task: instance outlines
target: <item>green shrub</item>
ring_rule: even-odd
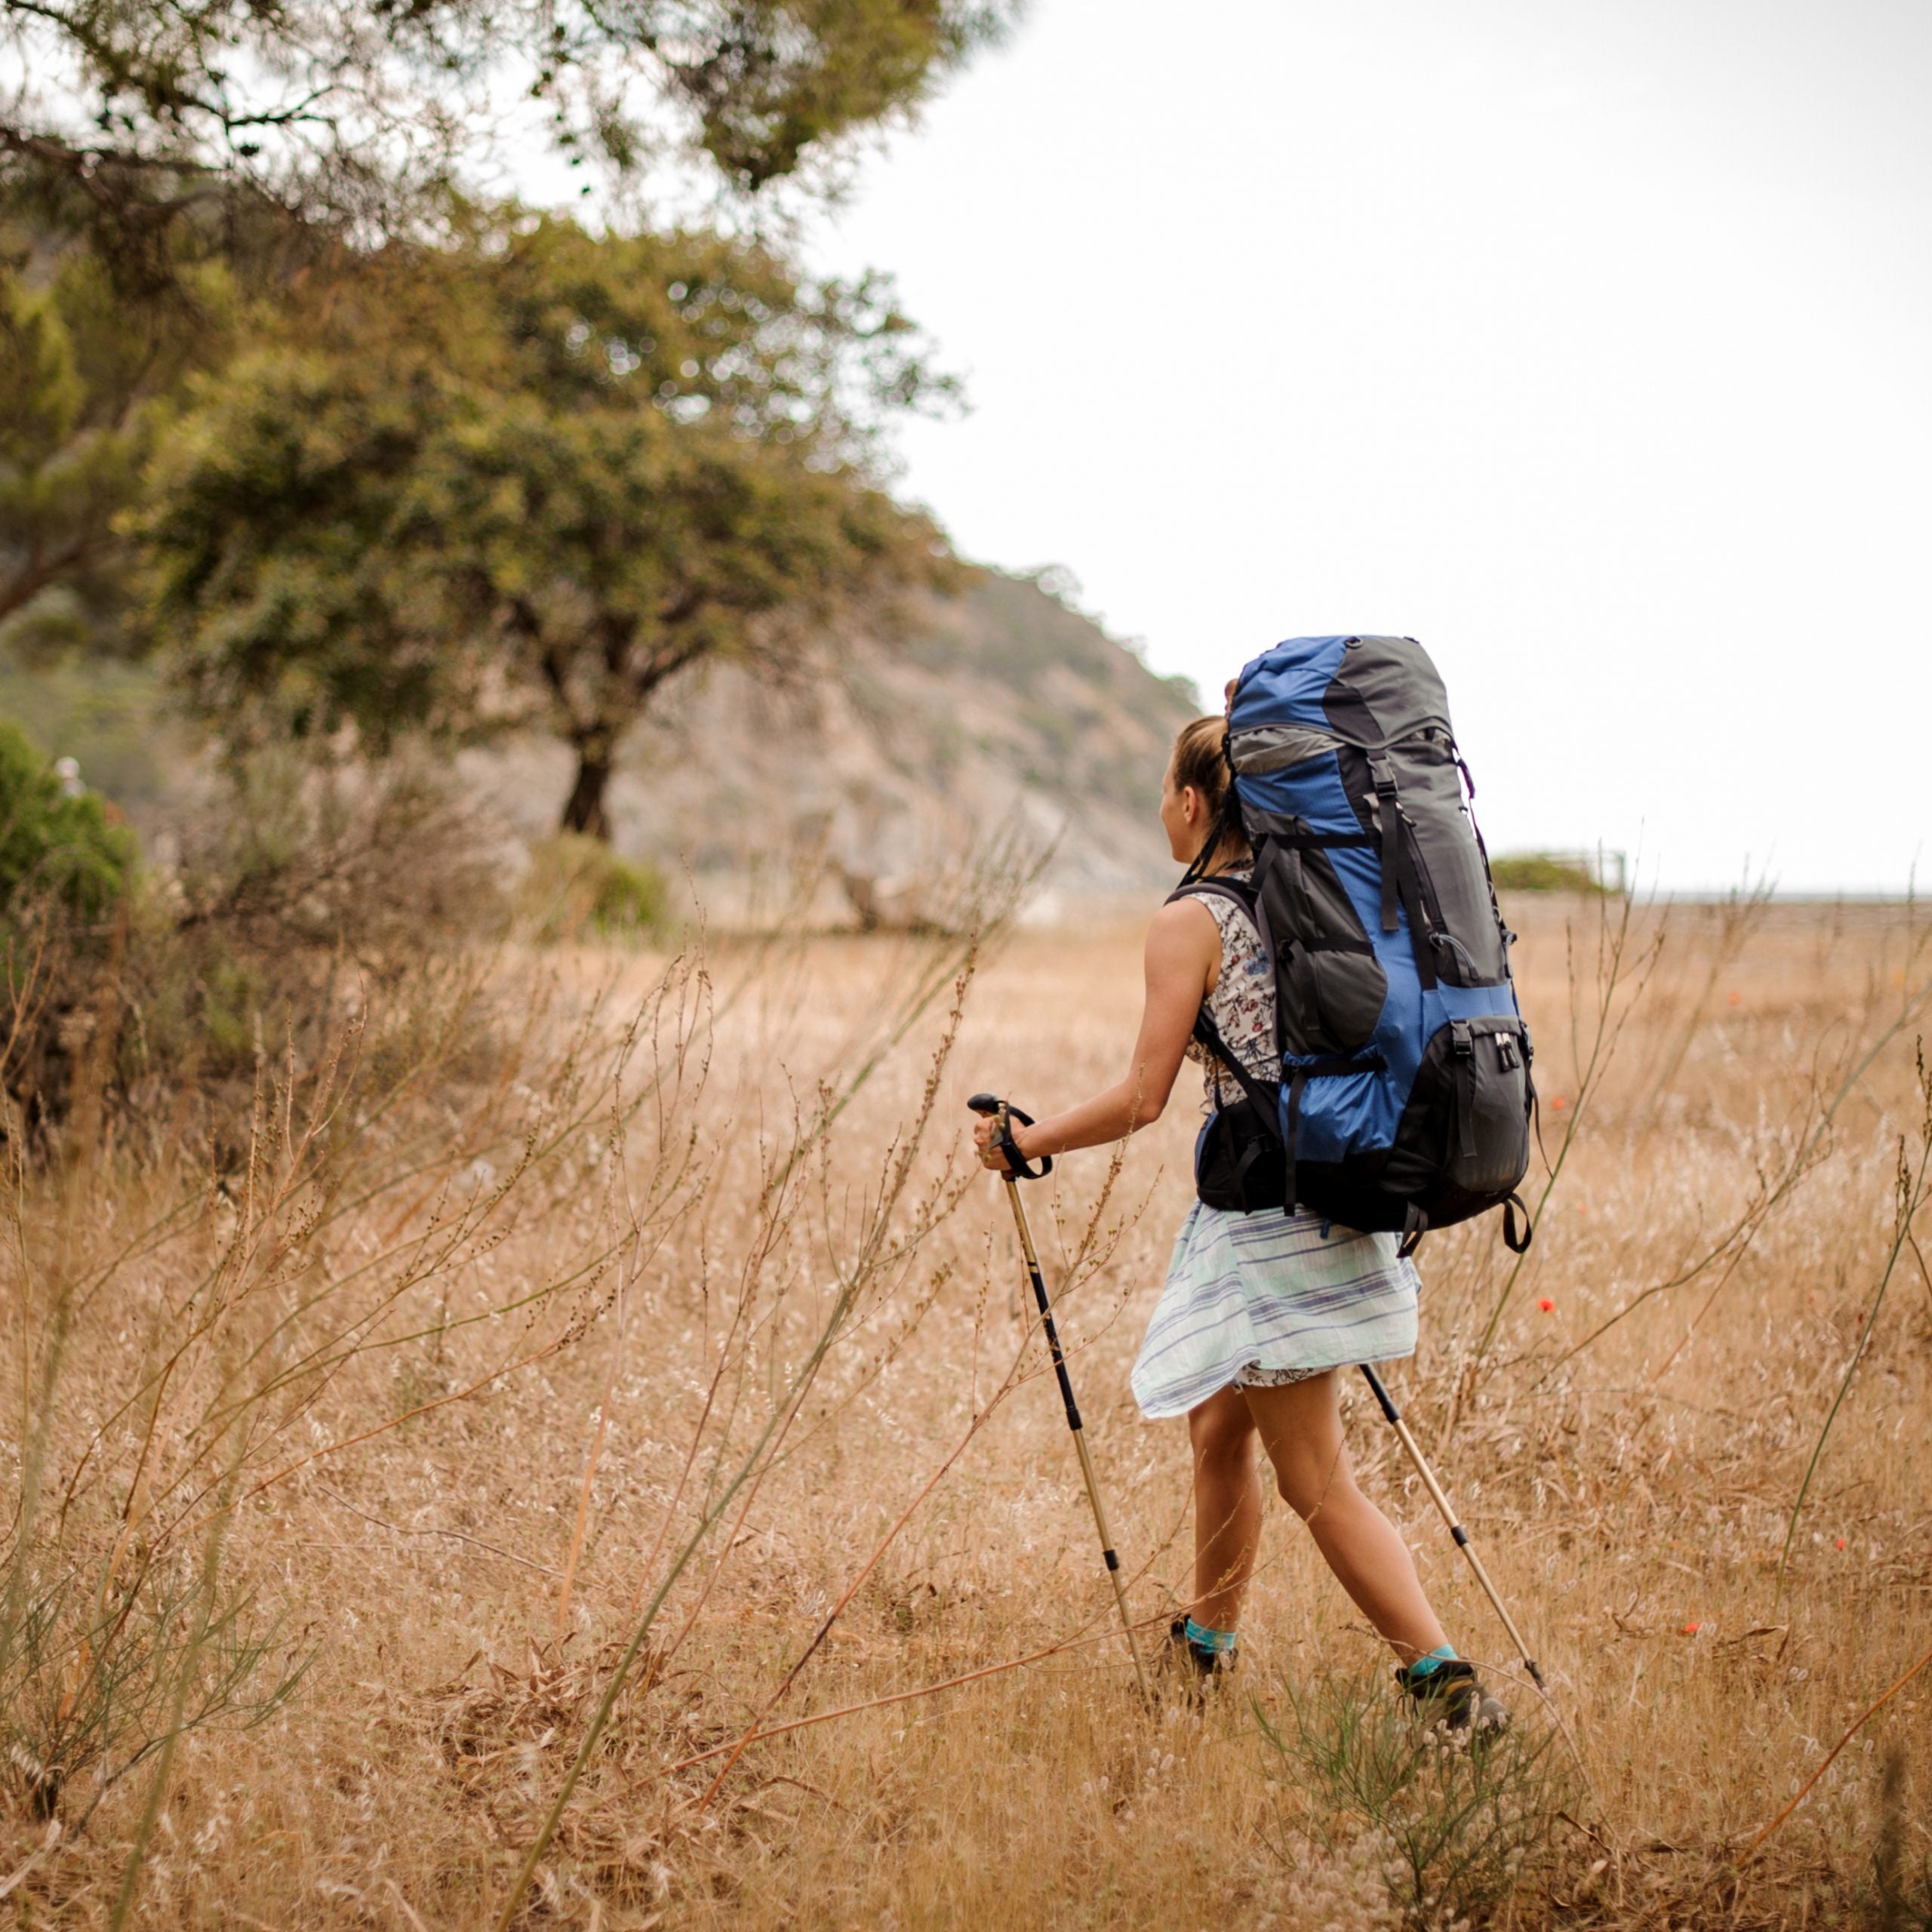
[[[1491,860],[1491,873],[1498,891],[1563,892],[1598,895],[1604,889],[1586,862],[1574,857],[1543,852],[1502,855]]]
[[[545,942],[574,941],[588,936],[620,938],[644,937],[663,925],[668,909],[668,890],[662,872],[648,863],[624,859],[601,840],[580,834],[561,834],[532,848],[531,869],[524,888],[524,908],[539,938]]]
[[[90,792],[69,797],[49,762],[15,726],[0,721],[0,915],[11,921],[23,906],[56,904],[87,924],[100,924],[129,891],[137,851],[133,832],[124,825],[111,823],[102,799]]]
[[[1277,1728],[1256,1706],[1260,1729],[1284,1784],[1317,1798],[1315,1829],[1331,1851],[1369,1853],[1401,1922],[1415,1932],[1489,1923],[1517,1893],[1546,1875],[1555,1855],[1550,1831],[1556,1812],[1571,1800],[1569,1767],[1557,1751],[1558,1734],[1519,1723],[1499,1736],[1484,1737],[1426,1725],[1411,1709],[1396,1706],[1381,1675],[1327,1672],[1303,1691],[1289,1690],[1292,1726]]]
[[[34,743],[74,755],[88,785],[146,824],[185,808],[196,777],[195,737],[170,711],[161,671],[154,663],[63,658],[48,663],[22,664],[15,654],[0,649],[0,715],[17,724]]]

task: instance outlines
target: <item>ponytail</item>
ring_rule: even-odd
[[[1250,848],[1241,821],[1228,751],[1228,726],[1222,716],[1203,716],[1186,725],[1175,738],[1171,764],[1174,787],[1177,792],[1191,786],[1201,795],[1211,817],[1208,839],[1187,871],[1183,884],[1201,877],[1214,866],[1237,863],[1250,857]]]

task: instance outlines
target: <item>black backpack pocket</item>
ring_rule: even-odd
[[[1263,927],[1276,952],[1281,1051],[1296,1055],[1354,1054],[1368,1041],[1379,1023],[1388,994],[1387,977],[1370,937],[1329,856],[1301,820],[1252,811],[1246,817],[1256,856],[1256,878]]]
[[[1528,1040],[1522,1021],[1513,1014],[1454,1020],[1441,1027],[1429,1041],[1383,1177],[1384,1187],[1417,1200],[1427,1211],[1430,1226],[1441,1226],[1503,1201],[1520,1183],[1527,1168],[1531,1093]]]
[[[1345,1054],[1355,1053],[1372,1037],[1387,999],[1387,978],[1370,942],[1333,942],[1321,946],[1293,946],[1290,971],[1303,1007],[1304,1037],[1317,1043],[1309,1050]]]
[[[1197,1140],[1195,1163],[1197,1195],[1204,1205],[1226,1211],[1250,1213],[1284,1208],[1287,1198],[1285,1155],[1278,1126],[1259,1117],[1254,1102],[1245,1097],[1233,1105],[1219,1109],[1204,1125]],[[1279,1091],[1265,1083],[1257,1083],[1265,1094]]]

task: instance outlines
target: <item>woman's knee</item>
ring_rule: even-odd
[[[1306,1521],[1351,1481],[1332,1371],[1297,1383],[1251,1390],[1248,1396],[1282,1500]]]
[[[1197,1407],[1189,1417],[1191,1446],[1196,1466],[1223,1466],[1251,1457],[1256,1429],[1253,1418],[1238,1389],[1225,1390]]]
[[[1272,1458],[1277,1489],[1283,1501],[1305,1522],[1311,1521],[1322,1511],[1338,1509],[1356,1494],[1351,1469],[1342,1446],[1337,1442],[1324,1454],[1306,1444],[1282,1445]]]

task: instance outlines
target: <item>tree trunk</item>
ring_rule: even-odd
[[[582,833],[608,843],[611,832],[605,804],[605,794],[613,766],[609,746],[601,744],[580,744],[578,747],[578,767],[574,786],[563,811],[560,829],[565,832]]]

